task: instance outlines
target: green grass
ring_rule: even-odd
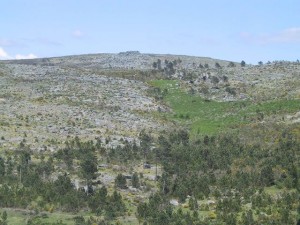
[[[24,225],[28,219],[32,218],[33,216],[26,213],[22,210],[12,209],[5,208],[7,209],[1,209],[0,212],[6,211],[8,215],[8,224],[19,225]],[[73,214],[65,213],[56,212],[52,213],[47,213],[48,217],[49,218],[43,218],[40,220],[46,223],[53,223],[61,220],[63,222],[69,225],[74,225],[74,221],[73,219],[75,215]]]
[[[266,117],[282,115],[289,113],[294,113],[300,110],[300,99],[288,100],[280,100],[257,103],[253,103],[249,101],[224,102],[208,101],[196,95],[192,95],[188,93],[179,86],[179,81],[173,80],[155,80],[148,83],[152,86],[158,87],[162,90],[167,89],[168,91],[164,99],[165,103],[174,111],[165,115],[169,119],[178,121],[182,125],[186,125],[191,128],[192,134],[200,133],[201,134],[214,134],[229,128],[237,128],[244,125],[259,121],[261,113]]]

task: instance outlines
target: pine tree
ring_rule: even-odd
[[[127,188],[127,184],[125,176],[121,175],[123,174],[118,174],[116,178],[115,179],[115,186],[118,188],[124,189]]]
[[[140,186],[139,177],[137,173],[135,172],[132,177],[132,186],[135,188],[139,188]]]

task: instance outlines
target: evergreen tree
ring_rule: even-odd
[[[6,170],[5,166],[4,159],[0,157],[0,177],[1,177],[5,176]]]
[[[132,181],[131,179],[132,183],[132,186],[135,188],[139,188],[140,186],[139,177],[137,173],[135,172],[132,176]]]
[[[118,188],[124,189],[128,187],[127,186],[126,177],[124,175],[120,174],[119,173],[115,179],[115,186]]]
[[[7,217],[7,213],[8,212],[4,211],[1,216],[0,225],[8,225],[7,221],[8,215]]]
[[[97,159],[95,155],[91,152],[87,153],[89,154],[84,155],[86,156],[82,159],[81,166],[81,171],[84,178],[86,179],[87,183],[93,179],[95,178],[95,172],[97,172]]]

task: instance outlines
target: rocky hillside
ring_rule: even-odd
[[[237,66],[229,66],[216,68],[199,68],[192,70],[187,70],[178,74],[176,77],[182,79],[188,91],[198,94],[205,98],[221,101],[251,100],[256,102],[279,99],[289,99],[300,98],[300,63],[296,62],[285,62],[274,62],[263,65],[251,65],[243,67]]]
[[[52,141],[62,142],[69,137],[78,136],[83,139],[108,138],[113,140],[110,144],[117,145],[121,139],[133,140],[142,129],[154,132],[166,129],[171,125],[154,115],[158,112],[171,110],[161,103],[155,95],[149,95],[149,85],[136,78],[135,74],[139,72],[139,77],[155,75],[163,79],[174,79],[179,80],[180,88],[193,95],[198,95],[206,99],[220,101],[239,101],[248,100],[257,102],[278,99],[292,99],[300,97],[300,62],[274,62],[263,65],[252,66],[248,65],[243,66],[239,63],[202,57],[150,54],[142,54],[136,51],[130,51],[117,54],[104,54],[84,55],[37,59],[2,61],[0,68],[0,129],[1,144],[6,148],[12,148],[25,138],[33,148],[40,150],[52,148]],[[122,76],[113,76],[119,71],[134,74],[131,79],[127,79]]]
[[[121,139],[133,140],[142,129],[158,131],[167,127],[152,117],[152,113],[166,109],[152,98],[146,95],[147,86],[139,81],[96,75],[82,72],[73,68],[65,68],[60,66],[32,65],[14,62],[2,66],[0,80],[0,134],[2,146],[8,149],[13,148],[26,138],[27,142],[33,149],[42,150],[52,148],[52,143],[61,142],[70,137],[78,136],[82,139],[109,138],[112,146]]]
[[[210,58],[204,57],[199,57],[179,55],[155,54],[143,54],[137,51],[130,51],[126,52],[123,52],[116,54],[105,53],[101,54],[94,54],[80,55],[60,57],[37,59],[13,60],[8,60],[4,62],[11,64],[21,64],[34,65],[49,66],[53,65],[60,66],[65,66],[81,68],[90,69],[131,69],[146,70],[153,69],[153,63],[161,60],[163,68],[165,60],[172,62],[179,60],[181,61],[180,66],[182,68],[192,68],[196,67],[200,64],[207,64],[212,67],[217,62],[223,66],[227,65],[230,62],[223,60],[218,60]]]
[[[299,160],[300,120],[300,62],[272,62],[255,66],[201,57],[143,54],[135,51],[116,54],[101,54],[0,62],[0,200],[1,207],[9,212],[9,224],[50,224],[50,220],[62,219],[57,224],[104,224],[103,220],[114,220],[116,224],[150,224],[158,218],[169,218],[154,224],[176,224],[180,221],[187,220],[186,224],[192,224],[191,219],[203,224],[250,224],[247,218],[256,218],[258,224],[274,224],[274,218],[280,224],[295,224],[299,197],[295,190],[299,190]],[[6,217],[3,211],[1,219]]]
[[[242,67],[240,63],[214,59],[205,57],[199,57],[179,55],[153,54],[143,54],[137,51],[129,51],[116,54],[96,54],[37,59],[24,60],[2,61],[6,64],[29,65],[49,68],[56,67],[67,69],[75,69],[81,74],[92,74],[124,77],[124,73],[132,78],[136,78],[155,77],[182,80],[184,85],[188,91],[198,94],[205,98],[212,99],[219,101],[234,101],[238,100],[249,99],[257,101],[281,98],[299,98],[300,74],[300,66],[299,62],[287,62],[283,61],[269,62],[267,64],[253,65],[246,65]]]

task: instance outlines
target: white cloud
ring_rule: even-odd
[[[244,32],[240,33],[240,38],[248,42],[263,44],[282,43],[299,43],[300,41],[300,27],[296,27],[292,28],[289,28],[275,33],[271,33],[259,34],[259,35],[246,32]]]
[[[72,35],[74,36],[72,37],[80,38],[84,36],[83,32],[79,30],[75,30],[76,31],[73,31]]]
[[[35,54],[31,53],[27,55],[17,54],[16,53],[15,57],[13,57],[6,52],[1,46],[0,49],[0,60],[4,60],[19,59],[33,59],[38,57]]]
[[[4,49],[0,47],[0,60],[2,60],[11,59],[11,58],[8,54]]]
[[[31,53],[27,55],[25,55],[17,54],[15,57],[15,59],[32,59],[37,58],[37,56]]]
[[[277,34],[273,35],[272,35],[269,37],[269,41],[276,42],[286,43],[295,42],[300,42],[300,28],[291,28],[284,30]]]

